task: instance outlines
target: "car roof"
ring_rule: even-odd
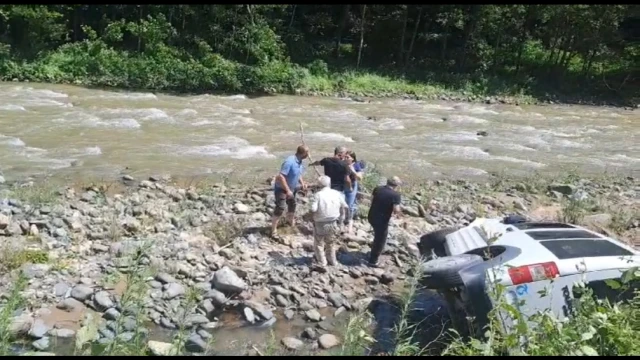
[[[529,222],[513,224],[504,224],[501,220],[486,219],[480,226],[483,232],[493,234],[502,234],[491,244],[512,246],[521,249],[521,254],[503,265],[514,267],[554,261],[558,267],[561,275],[566,275],[586,271],[595,271],[616,268],[629,268],[640,265],[640,252],[623,243],[580,226],[560,223]]]

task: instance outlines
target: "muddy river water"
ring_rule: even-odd
[[[126,169],[133,175],[170,174],[188,176],[208,174],[239,178],[262,177],[273,174],[283,156],[290,154],[300,142],[300,122],[303,126],[306,140],[316,158],[329,154],[334,146],[342,144],[354,149],[362,159],[374,162],[385,171],[418,178],[483,176],[490,172],[533,173],[572,169],[596,173],[611,171],[637,174],[640,169],[640,112],[611,108],[554,105],[534,106],[491,105],[394,99],[375,100],[363,103],[348,99],[282,96],[250,98],[243,95],[227,96],[172,96],[159,94],[105,91],[70,86],[23,83],[0,83],[0,169],[7,180],[35,174],[87,178],[112,178]],[[486,131],[487,137],[477,134]]]

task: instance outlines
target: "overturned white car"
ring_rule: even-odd
[[[498,300],[495,296],[495,284],[502,284],[501,298],[519,310],[526,318],[540,311],[550,310],[560,318],[570,316],[572,308],[573,287],[576,282],[584,282],[598,298],[620,299],[633,296],[634,289],[638,289],[638,283],[632,284],[623,291],[610,288],[605,282],[612,279],[620,279],[624,272],[640,265],[640,252],[620,242],[579,226],[560,223],[545,223],[527,222],[519,218],[508,217],[504,219],[478,219],[462,229],[442,229],[425,235],[421,238],[419,246],[421,254],[426,261],[421,266],[422,274],[421,283],[428,288],[436,290],[445,297],[454,328],[461,333],[468,334],[470,329],[475,329],[471,335],[479,335],[487,323],[489,314]],[[502,324],[507,331],[513,325],[508,317],[502,317]],[[469,319],[473,320],[473,326],[469,326]],[[544,291],[548,296],[540,296]]]

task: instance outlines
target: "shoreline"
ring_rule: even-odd
[[[293,96],[350,99],[357,102],[369,102],[376,99],[394,99],[440,101],[490,105],[497,104],[518,106],[522,105],[537,106],[557,105],[564,106],[583,106],[605,108],[613,108],[633,111],[639,108],[640,104],[634,106],[623,100],[612,101],[608,100],[588,100],[581,98],[572,99],[561,96],[552,96],[545,98],[537,98],[531,95],[481,95],[467,94],[463,91],[455,90],[420,94],[405,92],[400,93],[393,90],[357,91],[322,91],[299,89],[289,92],[265,91],[259,92],[235,93],[223,91],[200,91],[196,92],[184,91],[157,90],[148,88],[118,87],[88,84],[78,80],[74,82],[32,82],[36,84],[49,85],[64,85],[81,87],[90,90],[99,90],[117,92],[147,92],[155,94],[174,96],[191,96],[206,95],[223,96],[244,95],[248,98],[254,98],[284,95]],[[17,83],[30,84],[30,80],[19,80],[14,78],[1,80],[6,83]],[[415,83],[416,85],[433,86],[427,83]]]

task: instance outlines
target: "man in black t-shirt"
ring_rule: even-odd
[[[335,148],[333,157],[328,157],[310,164],[310,166],[316,166],[320,165],[324,167],[324,172],[326,176],[330,177],[331,181],[331,188],[338,191],[342,192],[346,189],[351,189],[351,180],[349,175],[353,172],[351,169],[343,159],[346,154],[347,150],[345,147],[340,146]]]
[[[368,220],[374,231],[374,240],[371,249],[369,261],[369,266],[373,267],[377,267],[378,260],[386,244],[388,233],[388,228],[391,217],[394,213],[400,213],[401,195],[395,190],[401,183],[400,179],[396,176],[387,180],[387,186],[380,186],[374,189],[372,200],[368,216]]]

